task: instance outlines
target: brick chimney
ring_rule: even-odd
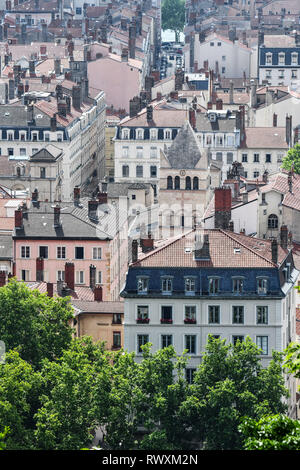
[[[81,104],[81,87],[77,85],[74,85],[72,89],[72,95],[73,107],[78,110],[80,110]]]
[[[75,205],[80,203],[80,187],[74,187],[73,193],[74,195],[74,201]]]
[[[140,241],[142,249],[142,252],[145,253],[150,251],[153,250],[154,246],[154,241],[152,238],[151,233],[149,233],[148,236],[148,238],[141,239]]]
[[[276,239],[272,239],[271,243],[271,247],[272,259],[273,263],[277,264],[278,260],[278,244]]]
[[[282,225],[280,231],[280,244],[283,249],[287,249],[288,245],[288,227],[286,225]]]
[[[124,62],[128,62],[128,48],[123,48],[121,54],[121,61]]]
[[[90,288],[93,289],[95,288],[96,284],[96,266],[91,264],[89,268],[90,282]]]
[[[232,196],[231,189],[223,187],[221,188],[216,188],[215,191],[215,228],[228,230],[229,226],[229,223],[231,219],[231,214]]]
[[[97,198],[100,205],[103,204],[107,204],[107,193],[103,192],[99,192],[97,195]]]
[[[99,202],[96,200],[89,200],[88,203],[88,218],[96,220],[97,218],[97,211]]]
[[[150,104],[149,106],[147,106],[146,110],[147,122],[152,122],[153,120],[153,108]]]
[[[70,289],[74,291],[75,285],[75,269],[74,264],[75,263],[67,262],[65,264],[65,281],[67,285],[69,288]]]
[[[216,100],[216,110],[222,110],[223,108],[223,100],[219,98],[219,99]]]
[[[21,209],[17,209],[15,212],[15,228],[22,228],[23,226],[23,213]]]
[[[134,21],[133,20],[129,27],[129,36],[128,43],[129,57],[133,59],[135,59],[135,55],[136,39],[136,25]]]
[[[55,132],[57,129],[57,121],[56,114],[54,114],[50,119],[50,128],[51,132]]]
[[[98,285],[96,285],[94,289],[94,300],[100,302],[103,300],[103,291],[102,286]]]
[[[194,109],[190,108],[189,111],[189,120],[190,124],[193,129],[196,129],[196,114]]]
[[[273,127],[277,127],[278,117],[278,116],[275,112],[273,115]]]
[[[44,280],[44,258],[42,258],[38,257],[37,259],[36,257],[36,281],[38,281],[40,282]]]
[[[132,243],[132,263],[136,262],[138,259],[138,242],[137,240],[133,240]]]
[[[48,297],[53,297],[54,292],[54,288],[53,283],[49,282],[47,282],[47,293]]]
[[[60,206],[57,204],[54,208],[54,227],[59,227],[61,223],[60,222]]]

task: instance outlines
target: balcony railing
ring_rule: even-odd
[[[149,318],[137,318],[136,321],[137,324],[148,324],[150,320]]]
[[[174,322],[172,321],[174,320],[170,319],[161,318],[160,322],[162,323],[160,324],[171,324]]]
[[[184,321],[185,324],[196,324],[196,319],[193,319],[185,318]]]

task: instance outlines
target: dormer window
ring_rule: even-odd
[[[279,59],[279,63],[280,65],[284,65],[285,63],[285,53],[282,52],[278,54]]]
[[[14,132],[12,131],[8,131],[7,134],[7,139],[10,141],[14,140]]]
[[[242,293],[243,289],[243,284],[244,280],[241,278],[233,278],[232,281],[233,284],[232,285],[233,293]]]
[[[137,129],[136,132],[136,138],[139,140],[143,140],[144,138],[144,133],[143,129]]]
[[[267,53],[266,56],[266,64],[268,65],[272,65],[272,53]]]
[[[185,280],[185,294],[188,295],[194,295],[195,293],[195,278],[191,277],[186,277]]]
[[[298,65],[298,54],[297,52],[293,52],[291,55],[291,61],[292,65]]]
[[[122,132],[122,139],[125,140],[129,140],[129,134],[130,136],[129,131],[129,129],[123,129]]]
[[[266,278],[258,278],[257,281],[257,293],[260,295],[268,294],[267,293],[268,282]]]
[[[165,294],[171,294],[172,292],[172,278],[170,277],[164,277],[163,279],[162,277],[161,285],[162,293]]]
[[[219,292],[219,278],[210,278],[209,281],[209,294],[215,294]]]
[[[137,289],[139,294],[146,294],[148,291],[149,280],[148,277],[139,277],[137,281]]]
[[[155,129],[151,129],[150,132],[150,139],[152,140],[156,140],[157,138],[157,130]]]
[[[171,138],[171,131],[172,130],[168,129],[164,131],[164,137],[166,140],[170,140]]]

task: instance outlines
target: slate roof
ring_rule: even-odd
[[[0,260],[12,260],[13,256],[13,243],[11,235],[0,235]]]
[[[201,153],[199,144],[191,126],[187,120],[177,134],[170,147],[164,151],[172,168],[181,169],[194,169],[201,157]]]
[[[58,148],[51,144],[49,144],[44,148],[40,150],[31,156],[30,161],[39,162],[37,161],[48,162],[55,162],[58,157],[62,154],[62,150]]]
[[[153,110],[153,121],[147,121],[147,117],[146,108],[141,111],[138,115],[131,118],[126,118],[121,121],[120,126],[123,127],[173,127],[181,127],[187,118],[187,114],[186,110],[170,108],[168,109],[161,109],[156,106]]]
[[[219,118],[214,122],[209,119],[206,114],[200,113],[196,113],[196,127],[198,132],[234,132],[236,128],[236,115],[228,113],[227,118]]]

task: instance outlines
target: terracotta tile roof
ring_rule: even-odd
[[[288,145],[286,141],[286,131],[285,127],[280,128],[280,127],[255,127],[251,128],[246,128],[245,131],[246,138],[245,141],[245,148],[261,148],[288,149]]]
[[[215,197],[213,196],[203,216],[204,219],[214,216],[215,210]],[[245,204],[243,201],[242,195],[246,191],[242,192],[241,191],[241,195],[237,198],[235,198],[232,202],[232,210]],[[258,199],[258,194],[255,188],[254,190],[248,191],[248,203],[249,203]]]
[[[75,291],[70,293],[71,298],[75,300],[79,300],[85,302],[93,302],[94,300],[94,295],[93,291],[90,287],[80,286],[75,286]],[[31,290],[36,289],[41,293],[47,293],[47,284],[46,282],[32,281],[30,282],[26,282],[26,284]],[[53,282],[53,292],[56,297],[57,293],[57,284]]]
[[[104,301],[99,302],[95,301],[88,301],[78,300],[72,299],[71,303],[72,303],[73,307],[81,311],[80,313],[100,313],[105,314],[120,313],[124,313],[124,302]]]
[[[274,267],[275,265],[272,261],[270,240],[263,240],[219,229],[213,230],[204,230],[203,233],[208,234],[209,240],[210,261],[199,261],[195,260],[192,252],[186,254],[185,249],[189,248],[193,250],[195,231],[192,231],[172,241],[164,247],[155,249],[132,265],[134,266],[149,267],[223,267],[231,268],[246,267],[251,268]],[[284,260],[288,253],[288,250],[284,250],[278,245],[278,260],[279,264]],[[233,249],[239,249],[238,253]]]
[[[58,124],[62,126],[67,126],[76,119],[81,117],[82,113],[90,109],[90,105],[86,104],[87,103],[82,103],[80,111],[71,106],[71,113],[64,117],[57,114],[56,116]],[[51,101],[44,101],[42,100],[35,103],[34,106],[41,111],[51,117],[53,117],[57,112],[57,103],[56,99],[52,98],[51,97]]]
[[[88,6],[86,10],[86,16],[89,18],[98,18],[104,15],[107,8],[106,6]]]
[[[150,122],[147,121],[147,116],[146,109],[143,109],[138,115],[131,118],[126,118],[120,122],[120,126],[129,127],[181,127],[187,119],[187,114],[186,110],[180,109],[159,109],[158,105],[153,108],[153,120]]]
[[[233,97],[233,103],[236,104],[248,104],[250,100],[250,94],[248,93],[240,93],[234,92]],[[217,99],[222,99],[224,105],[225,104],[230,104],[230,95],[229,93],[221,92],[216,92],[215,95]]]

